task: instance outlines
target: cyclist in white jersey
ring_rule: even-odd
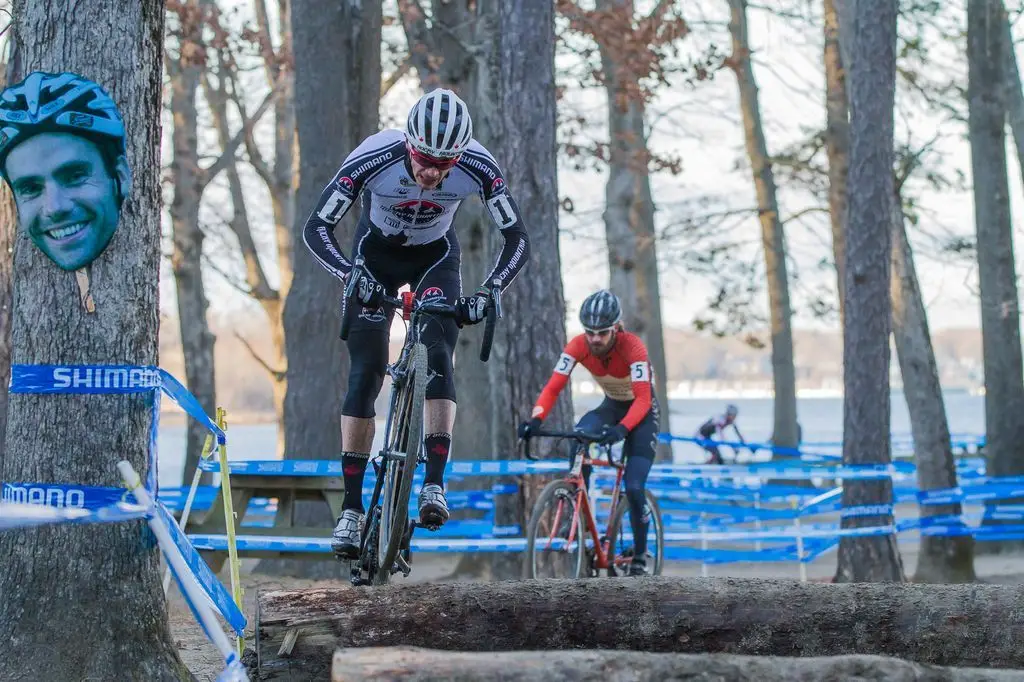
[[[305,224],[302,236],[307,246],[330,273],[345,281],[352,267],[333,234],[334,228],[358,198],[362,209],[353,244],[354,256],[363,258],[367,273],[358,282],[359,311],[354,311],[347,343],[351,361],[348,389],[342,411],[342,457],[345,486],[343,509],[334,532],[332,546],[339,559],[357,557],[364,514],[361,489],[374,434],[374,403],[381,389],[388,357],[391,310],[380,305],[385,292],[394,297],[401,286],[408,283],[420,298],[440,297],[455,305],[458,319],[431,318],[420,334],[428,350],[429,379],[426,390],[424,442],[427,464],[419,501],[420,523],[429,528],[439,528],[449,517],[442,477],[450,450],[455,414],[455,396],[452,359],[459,327],[483,321],[490,302],[489,284],[497,279],[505,289],[529,261],[529,240],[516,204],[492,155],[472,137],[472,123],[466,104],[451,90],[437,89],[423,96],[410,111],[405,130],[387,129],[370,136],[349,154]],[[504,242],[493,267],[474,294],[463,296],[460,272],[460,246],[451,223],[464,198],[479,194]]]

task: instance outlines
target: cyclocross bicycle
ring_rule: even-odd
[[[376,481],[364,522],[359,558],[352,562],[350,579],[353,585],[386,584],[394,573],[401,572],[407,577],[411,570],[411,538],[417,523],[408,518],[413,479],[418,463],[425,460],[423,449],[423,413],[426,385],[429,379],[426,348],[419,338],[427,316],[455,317],[455,308],[439,299],[416,299],[415,292],[404,292],[398,297],[385,296],[383,304],[401,310],[403,319],[408,322],[405,342],[397,361],[386,367],[392,381],[382,449],[372,460],[376,474]],[[500,280],[494,280],[491,292],[492,302],[488,307],[480,356],[481,361],[488,361],[497,319],[501,316],[500,297]],[[358,306],[355,296],[358,282],[364,271],[363,259],[357,257],[347,284],[343,301],[341,339],[347,340],[350,323],[349,306]]]
[[[532,460],[539,459],[531,454],[530,437],[545,437],[574,440],[578,444],[568,474],[563,478],[552,481],[543,489],[533,508],[528,527],[525,574],[530,578],[548,577],[565,578],[597,577],[603,569],[611,577],[627,575],[633,555],[629,505],[622,487],[625,463],[612,459],[610,446],[600,446],[601,435],[582,431],[562,432],[536,430],[523,440],[525,457]],[[604,534],[600,534],[593,503],[584,480],[583,467],[596,465],[616,468],[617,472],[610,500],[609,523]],[[653,560],[652,575],[661,575],[663,560],[664,534],[661,514],[655,498],[649,491],[645,491],[645,515],[648,526],[648,567]]]

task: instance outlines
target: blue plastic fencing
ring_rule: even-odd
[[[945,490],[919,491],[914,463],[900,459],[888,465],[843,466],[837,458],[807,451],[798,458],[718,466],[658,463],[651,470],[647,487],[659,501],[665,532],[665,558],[709,564],[762,561],[807,563],[836,547],[840,538],[900,534],[900,542],[912,542],[915,536],[973,534],[979,541],[1024,537],[1024,504],[993,505],[996,501],[1024,498],[1024,477],[986,478],[983,458],[973,455],[956,458],[959,486]],[[441,533],[414,536],[413,551],[442,552],[513,552],[525,550],[525,539],[517,526],[497,526],[494,521],[494,505],[498,496],[518,493],[518,484],[505,482],[483,490],[450,492],[451,508],[484,511],[483,518],[449,522]],[[841,481],[892,479],[895,504],[933,505],[960,502],[967,506],[958,517],[910,517],[861,528],[842,528],[842,517],[891,515],[893,505],[842,508]],[[550,478],[566,471],[566,461],[482,460],[449,463],[447,481],[485,476],[513,477],[539,475]],[[330,552],[329,541],[245,535],[246,524],[272,526],[273,501],[260,499],[253,517],[243,522],[238,548]],[[335,475],[341,472],[338,461],[230,462],[231,473],[279,475]],[[607,523],[607,498],[614,480],[610,474],[597,469],[592,480],[599,522]],[[222,536],[191,536],[200,549],[223,549]],[[984,439],[960,436],[960,453],[974,452]],[[1019,525],[983,526],[982,521],[1022,521]],[[216,472],[216,461],[203,466]]]

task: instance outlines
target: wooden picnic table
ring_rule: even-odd
[[[308,526],[296,525],[295,510],[297,501],[319,501],[328,504],[332,520],[341,515],[344,487],[343,477],[327,475],[272,475],[245,473],[231,473],[232,503],[236,518],[235,524],[236,532],[244,535],[281,536],[297,538],[331,538],[334,526]],[[208,511],[195,521],[190,517],[187,534],[201,534],[222,535],[227,532],[223,508],[223,492],[218,485],[216,496]],[[279,502],[273,527],[245,527],[244,532],[240,528],[253,497],[276,498]],[[312,552],[279,551],[239,549],[238,556],[249,558],[275,558],[332,559],[334,555]],[[227,558],[227,551],[201,550],[213,571],[219,572]]]

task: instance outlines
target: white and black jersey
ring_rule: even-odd
[[[478,194],[504,238],[504,244],[495,266],[484,282],[499,278],[505,288],[528,261],[529,243],[516,203],[508,190],[501,171],[491,154],[477,141],[473,140],[438,188],[424,190],[416,183],[409,164],[404,131],[389,128],[365,139],[347,158],[334,178],[325,189],[320,200],[306,222],[303,233],[304,242],[321,263],[334,275],[342,278],[350,271],[351,263],[342,251],[333,233],[334,228],[359,197],[370,227],[397,247],[428,244],[442,238],[451,227],[456,212],[464,199],[473,194]]]

